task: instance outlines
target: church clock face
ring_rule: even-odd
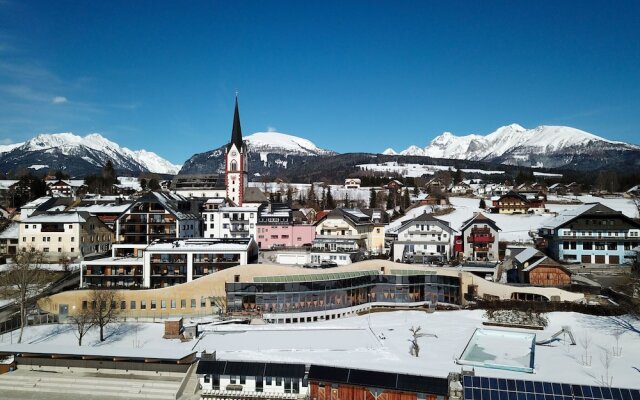
[[[237,152],[236,151],[232,151],[231,155],[234,157],[237,156]]]

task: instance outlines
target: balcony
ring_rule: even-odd
[[[249,226],[247,225],[232,225],[229,227],[229,231],[232,232],[237,232],[248,233],[249,231]]]
[[[467,242],[470,243],[493,243],[496,239],[492,236],[468,236],[467,238]]]

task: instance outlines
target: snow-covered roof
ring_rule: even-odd
[[[536,249],[532,247],[527,247],[522,251],[515,256],[515,258],[519,263],[523,263],[530,259],[530,258],[543,253],[541,253]]]
[[[19,222],[26,224],[31,223],[83,223],[87,221],[88,213],[84,212],[61,212],[59,213],[45,213],[31,216]]]
[[[78,206],[73,210],[79,211],[83,211],[88,212],[92,214],[115,213],[120,214],[126,211],[132,203],[124,203],[122,204],[96,204],[85,206]]]
[[[547,222],[540,227],[546,229],[555,229],[576,218],[579,216],[588,212],[592,209],[596,207],[603,207],[603,209],[610,211],[613,213],[619,213],[605,206],[600,203],[586,203],[573,208],[565,210],[560,214]]]
[[[212,251],[216,252],[233,251],[247,251],[256,241],[252,238],[235,238],[213,239],[205,239],[190,239],[182,240],[166,243],[151,243],[146,249],[147,252],[164,251],[182,252],[193,251]]]
[[[25,204],[21,207],[22,209],[29,208],[36,208],[52,198],[53,197],[48,196],[44,196],[39,198],[38,198],[31,201]]]
[[[188,349],[180,349],[172,346],[162,347],[156,347],[152,349],[142,348],[119,348],[111,346],[94,347],[86,346],[81,346],[57,345],[54,347],[46,343],[31,343],[11,344],[0,346],[0,352],[5,353],[27,353],[33,355],[39,354],[44,355],[65,355],[121,358],[128,359],[134,358],[138,359],[163,360],[180,360],[194,354],[195,351]]]
[[[19,223],[14,221],[12,221],[6,228],[6,229],[1,232],[0,233],[0,239],[18,239],[19,235]]]

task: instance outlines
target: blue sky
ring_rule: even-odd
[[[234,90],[240,90],[240,110],[244,135],[270,128],[311,139],[319,146],[342,152],[400,150],[412,144],[423,146],[443,131],[485,134],[514,121],[528,128],[543,124],[572,126],[612,139],[640,143],[640,2],[544,1],[438,1],[324,1],[320,2],[252,1],[34,1],[0,0],[0,143],[20,142],[42,132],[99,133],[131,149],[145,148],[179,164],[195,153],[221,146],[230,139]]]

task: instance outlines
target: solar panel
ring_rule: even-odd
[[[463,376],[464,400],[640,400],[640,390],[634,389],[601,387],[596,386],[534,381],[472,376]]]

